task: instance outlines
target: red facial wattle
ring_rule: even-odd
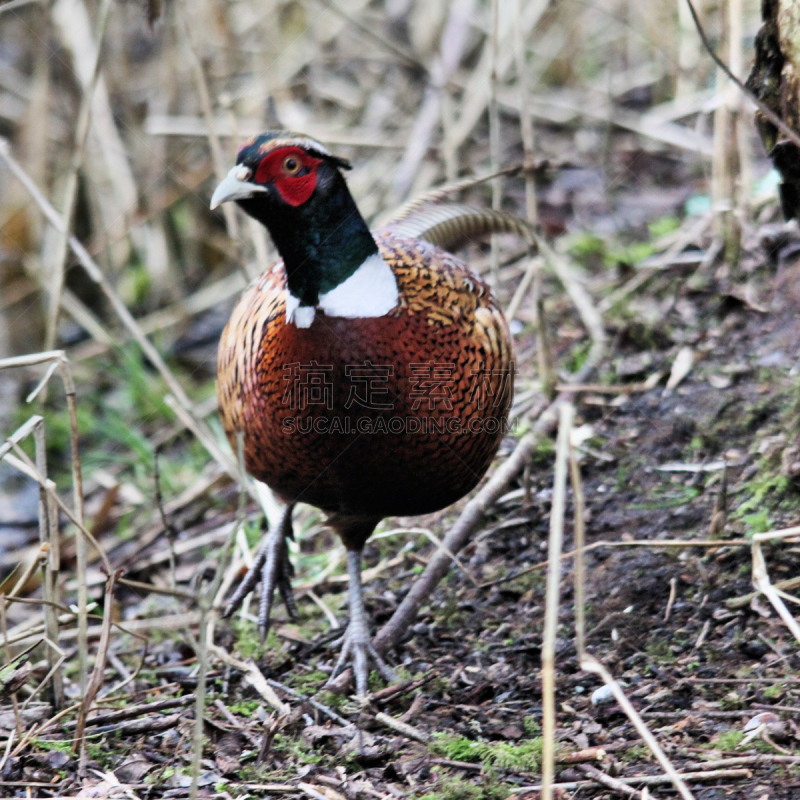
[[[300,206],[308,200],[313,192],[316,185],[318,164],[322,163],[322,159],[315,158],[300,148],[292,147],[279,149],[267,154],[260,162],[254,177],[256,183],[264,185],[270,182],[274,184],[282,199],[288,204],[295,207]],[[288,160],[293,160],[300,166],[296,174],[292,174],[284,168]]]

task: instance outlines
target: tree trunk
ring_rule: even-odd
[[[800,131],[800,4],[793,0],[762,0],[762,14],[763,24],[755,39],[755,62],[747,83],[748,88],[795,131]],[[757,110],[755,116],[757,129],[774,165],[782,175],[780,192],[783,215],[787,219],[800,217],[800,148],[780,136],[780,131]]]

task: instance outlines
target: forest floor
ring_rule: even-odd
[[[641,179],[609,205],[615,177],[596,169],[562,169],[541,188],[543,218],[553,231],[569,219],[568,249],[598,304],[633,276],[632,263],[655,257],[692,228],[678,257],[653,269],[651,279],[605,314],[610,353],[586,388],[574,395],[586,505],[588,648],[613,674],[692,790],[696,800],[785,800],[800,797],[800,683],[797,644],[762,595],[752,595],[750,536],[797,523],[799,517],[800,233],[778,221],[777,203],[770,200],[746,231],[738,281],[713,257],[713,234],[684,212],[697,192],[677,161],[639,149],[621,136],[612,154],[621,172]],[[216,641],[240,666],[210,653],[199,797],[412,798],[430,800],[536,798],[541,756],[541,648],[548,532],[553,480],[553,441],[544,437],[522,482],[509,486],[391,657],[403,681],[391,692],[376,681],[367,705],[322,689],[333,663],[331,620],[347,617],[341,548],[309,508],[297,514],[296,584],[301,620],[290,622],[279,605],[267,642],[258,643],[253,616],[216,623]],[[54,713],[43,692],[16,717],[12,705],[0,707],[0,796],[123,796],[147,798],[185,797],[190,783],[197,671],[197,606],[168,592],[171,584],[188,594],[213,573],[237,515],[238,491],[179,426],[164,430],[163,388],[132,349],[123,357],[96,354],[75,367],[87,482],[87,517],[114,567],[125,567],[125,578],[161,587],[166,595],[120,584],[108,613],[123,629],[112,629],[98,715],[88,721],[86,778],[80,779],[73,750],[74,712],[41,729]],[[565,557],[556,659],[558,781],[568,797],[595,798],[620,796],[595,782],[569,754],[600,747],[589,764],[620,780],[664,774],[622,710],[579,665],[574,644],[573,559]],[[385,521],[365,551],[367,604],[377,626],[387,621],[436,548],[423,533],[379,535],[408,524],[441,535],[456,518],[465,502],[425,519]],[[0,548],[4,578],[36,542],[37,490],[2,473]],[[228,308],[202,316],[173,348],[169,357],[200,399],[213,395],[213,348]],[[553,278],[545,279],[545,307],[557,362],[565,374],[579,366],[588,346],[579,319]],[[515,327],[519,371],[514,431],[500,450],[498,464],[529,425],[539,397],[531,316]],[[155,507],[149,437],[167,442],[162,467],[164,503],[175,534],[174,563]],[[798,575],[799,546],[783,540],[764,550],[773,582]],[[68,476],[63,407],[46,414],[55,481]],[[68,704],[79,700],[74,622],[63,628]],[[240,667],[251,657],[289,712],[278,713]],[[262,532],[258,509],[247,504],[244,531],[251,546]],[[104,577],[94,561],[89,573],[90,597],[102,605]],[[9,632],[25,622],[28,607],[13,604],[4,621]],[[35,688],[46,674],[38,649],[27,685]],[[669,780],[649,785],[650,797],[676,797]],[[62,560],[68,596],[74,552],[65,545]],[[20,397],[36,382],[30,376],[8,390]],[[486,249],[473,248],[471,262],[486,266]],[[90,641],[93,655],[100,629],[93,620]],[[572,552],[571,521],[563,547]],[[621,217],[626,230],[608,230]]]

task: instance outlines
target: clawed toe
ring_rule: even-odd
[[[244,599],[254,588],[260,577],[261,581],[261,591],[259,605],[258,623],[260,638],[264,639],[269,629],[271,611],[274,592],[277,587],[284,602],[288,614],[291,619],[297,619],[298,613],[291,587],[293,568],[289,558],[287,540],[293,537],[291,520],[293,505],[288,505],[285,510],[281,523],[269,532],[252,566],[240,584],[223,612],[223,617],[229,617],[240,607]]]
[[[341,653],[327,685],[330,689],[337,676],[351,663],[353,667],[356,685],[356,694],[361,697],[366,697],[368,682],[368,666],[371,661],[383,679],[391,683],[396,682],[398,678],[374,647],[369,634],[363,600],[360,570],[360,552],[348,550],[350,622],[341,643]]]
[[[370,663],[376,669],[383,679],[389,683],[397,682],[398,678],[396,674],[375,649],[366,631],[354,631],[351,623],[342,641],[342,646],[339,658],[328,682],[325,688],[332,688],[335,680],[344,670],[348,665],[352,664],[356,686],[356,694],[362,698],[367,695],[369,667]]]

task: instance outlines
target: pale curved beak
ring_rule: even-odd
[[[224,202],[249,198],[258,193],[267,191],[266,187],[244,180],[245,175],[249,177],[250,171],[242,165],[235,165],[216,188],[209,203],[212,211]]]

